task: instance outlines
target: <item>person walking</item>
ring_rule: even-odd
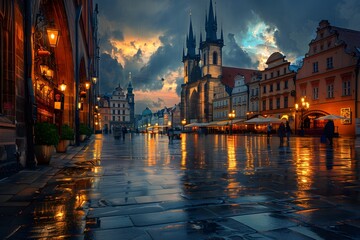
[[[270,123],[268,123],[267,128],[267,136],[269,139],[272,129],[272,127]]]
[[[174,137],[174,132],[173,128],[169,128],[168,131],[168,135],[169,143],[172,143],[172,141]]]
[[[122,138],[125,139],[125,135],[127,132],[127,127],[123,125],[122,128]]]
[[[280,146],[283,146],[285,134],[286,133],[285,124],[282,122],[281,122],[279,127],[278,130],[278,135],[280,139]]]
[[[286,121],[285,128],[285,129],[287,140],[288,143],[290,140],[290,136],[292,132],[291,127],[290,129],[289,121]]]
[[[333,120],[328,120],[328,121],[325,126],[324,129],[324,134],[325,136],[328,140],[330,145],[334,144],[333,143],[333,140],[335,128]]]

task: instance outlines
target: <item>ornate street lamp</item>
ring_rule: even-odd
[[[230,134],[232,134],[232,120],[236,117],[235,110],[231,110],[233,111],[229,113],[228,116],[228,117],[230,121]]]
[[[301,98],[301,102],[300,104],[296,103],[295,106],[296,113],[298,113],[300,110],[301,115],[300,116],[300,126],[301,130],[300,131],[300,135],[303,136],[304,134],[304,113],[308,110],[310,106],[309,102],[306,102],[304,97]]]

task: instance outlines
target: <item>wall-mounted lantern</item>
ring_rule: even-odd
[[[57,47],[59,40],[60,37],[59,30],[54,28],[47,28],[46,30],[47,32],[49,44],[52,47]]]
[[[85,86],[86,90],[89,90],[90,88],[90,82],[85,82]]]
[[[67,86],[64,82],[64,79],[63,81],[60,85],[60,89],[63,93],[65,91]]]

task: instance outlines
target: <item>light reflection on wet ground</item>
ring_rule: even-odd
[[[114,235],[121,239],[246,239],[261,238],[286,239],[294,237],[298,239],[359,239],[360,215],[359,211],[360,191],[359,182],[360,176],[359,157],[360,145],[357,140],[343,138],[335,139],[333,148],[321,143],[319,138],[292,138],[290,142],[279,148],[279,139],[273,136],[270,140],[261,136],[219,135],[200,135],[192,134],[184,135],[182,139],[169,143],[167,136],[135,135],[128,134],[125,140],[114,140],[111,135],[96,135],[94,140],[85,150],[80,153],[46,185],[32,205],[33,220],[31,224],[25,223],[17,235],[31,238],[114,239]]]

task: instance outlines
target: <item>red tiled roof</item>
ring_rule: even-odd
[[[229,67],[223,67],[222,70],[222,76],[221,81],[223,84],[232,88],[234,87],[234,80],[237,75],[241,75],[244,76],[245,80],[245,83],[249,83],[251,81],[251,77],[256,73],[259,72],[258,70],[254,69],[248,69]]]

